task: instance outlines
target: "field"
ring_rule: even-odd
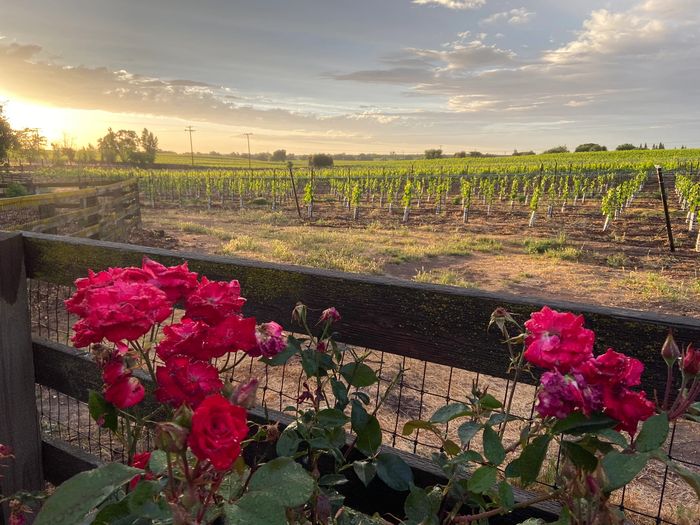
[[[139,182],[143,226],[133,231],[130,242],[196,253],[208,253],[392,277],[451,286],[470,287],[539,298],[542,302],[566,300],[698,317],[700,294],[696,215],[700,202],[699,151],[688,151],[685,158],[664,153],[657,158],[609,154],[569,163],[544,159],[482,159],[372,163],[322,170],[294,167],[291,173],[280,165],[243,169],[53,169],[36,174],[34,178],[79,178],[85,185],[97,179],[135,177]],[[378,417],[394,446],[427,455],[433,443],[400,439],[395,432],[402,422],[439,407],[446,399],[460,397],[459,389],[478,374],[416,361],[410,362],[405,387]],[[624,504],[653,514],[660,503],[647,495],[658,493],[663,472],[649,470],[628,491]],[[669,478],[662,515],[683,525],[696,508],[687,504],[689,492],[677,479]],[[273,404],[298,395],[299,384],[264,370],[255,369],[266,381],[267,401]],[[670,253],[654,164],[663,165],[676,253]],[[679,429],[675,453],[693,458],[698,446],[691,427]],[[407,360],[378,352],[372,355],[387,377]],[[518,394],[516,410],[525,414],[530,410],[534,389],[524,385]],[[42,416],[48,421],[59,402],[42,392]],[[495,395],[501,395],[505,382],[484,376]],[[543,480],[553,480],[556,457],[550,457]],[[246,376],[254,372],[252,364],[240,372]],[[641,518],[634,523],[652,523]]]
[[[72,168],[52,169],[36,177],[95,179],[132,176],[139,179],[145,231],[134,233],[135,242],[353,272],[389,275],[418,281],[491,290],[696,316],[699,293],[696,211],[700,201],[700,150],[650,151],[406,161],[367,162],[331,169],[263,167],[248,169],[78,169]],[[676,252],[670,254],[655,168],[656,164],[663,166]]]

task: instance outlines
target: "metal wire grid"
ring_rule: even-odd
[[[408,436],[402,434],[403,424],[412,419],[426,419],[441,406],[456,401],[463,401],[473,385],[480,390],[486,390],[504,403],[509,381],[457,368],[391,354],[380,350],[356,349],[371,352],[366,362],[378,371],[379,383],[364,390],[376,404],[381,400],[400,369],[406,370],[377,413],[382,430],[385,444],[426,457],[439,450],[439,440],[429,432],[421,430]],[[613,500],[635,523],[681,525],[696,523],[683,516],[694,516],[693,494],[677,476],[658,464],[651,464],[634,483],[614,494]],[[90,419],[86,404],[37,384],[37,401],[43,430],[107,461],[124,461],[124,448]],[[246,359],[230,371],[230,378],[235,385],[253,377],[260,380],[258,402],[270,410],[283,411],[290,407],[300,407],[298,400],[304,389],[304,376],[300,363],[293,359],[282,367],[269,367],[253,359]],[[70,344],[71,326],[76,320],[65,311],[63,300],[72,294],[72,287],[29,280],[29,294],[33,334],[63,344]],[[697,423],[686,421],[674,424],[667,446],[668,454],[687,468],[700,472],[697,450],[700,445]],[[529,418],[534,412],[535,386],[518,384],[511,412],[517,416]],[[555,486],[560,464],[560,450],[551,447],[538,483],[551,487]],[[510,422],[506,435],[507,440],[517,439],[520,428],[519,421]],[[448,425],[449,437],[458,442],[456,425]],[[149,449],[152,445],[152,436],[145,436],[140,448]],[[479,451],[482,444],[477,442],[474,446]]]

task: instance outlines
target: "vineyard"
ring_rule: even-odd
[[[135,177],[139,182],[143,205],[153,207],[197,207],[209,210],[267,209],[291,215],[306,223],[361,226],[377,222],[396,225],[460,226],[467,228],[501,227],[511,231],[534,232],[543,227],[548,231],[575,226],[602,240],[620,235],[620,228],[631,244],[654,247],[654,241],[649,238],[648,227],[663,226],[654,162],[665,170],[669,189],[677,192],[680,210],[687,210],[688,235],[695,232],[699,191],[696,179],[700,164],[692,155],[685,160],[670,156],[668,151],[660,151],[655,161],[652,157],[624,155],[604,156],[586,155],[589,161],[567,162],[546,160],[541,156],[525,159],[507,157],[496,159],[454,159],[360,165],[322,169],[287,167],[232,169],[53,168],[40,173],[38,178],[78,179],[85,182],[114,178]],[[680,241],[683,248],[691,245],[690,235]],[[631,221],[639,223],[637,227],[627,227]],[[697,237],[691,244],[700,247]]]

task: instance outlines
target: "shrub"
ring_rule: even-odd
[[[25,186],[20,183],[16,182],[12,182],[8,184],[8,185],[5,191],[5,197],[14,197],[25,196],[29,194],[28,190]]]

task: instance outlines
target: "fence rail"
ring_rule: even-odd
[[[138,182],[135,178],[117,182],[76,189],[0,199],[0,228],[8,230],[68,234],[73,236],[115,240],[124,240],[130,227],[140,224],[140,208]],[[69,188],[83,185],[78,182],[63,182],[57,181],[33,184],[34,188],[48,189]]]
[[[442,368],[444,375],[439,378],[448,388],[439,400],[442,404],[460,396],[453,388],[464,371],[487,378],[487,382],[504,381],[509,358],[496,333],[485,330],[491,313],[498,306],[507,308],[522,320],[545,303],[541,299],[418,283],[222,257],[213,257],[85,239],[26,232],[0,235],[0,262],[3,266],[0,281],[0,403],[0,421],[10,421],[21,414],[32,413],[36,403],[33,382],[84,403],[90,389],[102,388],[98,370],[86,355],[57,342],[60,324],[70,325],[69,317],[59,321],[60,289],[68,293],[74,280],[92,269],[139,264],[145,255],[165,264],[175,264],[187,260],[191,269],[214,279],[238,279],[247,299],[246,314],[256,316],[260,322],[272,319],[285,323],[298,300],[316,310],[336,305],[344,316],[337,329],[342,343],[378,350],[385,377],[391,360],[414,363],[415,385],[400,384],[395,407],[396,419],[384,433],[392,437],[391,445],[414,451],[427,443],[411,441],[412,449],[400,440],[399,414],[414,409],[419,416],[431,393],[426,386],[428,365]],[[546,301],[551,307],[585,314],[587,325],[596,331],[599,348],[612,346],[641,360],[645,364],[644,387],[651,395],[662,388],[666,367],[657,355],[670,327],[680,342],[700,341],[700,320],[572,303]],[[30,421],[26,429],[0,425],[0,441],[19,448],[19,472],[32,472],[34,477],[10,476],[0,481],[2,492],[21,487],[31,488],[43,466],[45,478],[59,481],[77,471],[95,464],[99,459],[54,438],[41,439]],[[657,523],[676,523],[662,512],[667,475],[662,471],[652,499],[658,502],[658,511],[640,511],[621,497],[619,504]],[[279,395],[279,411],[288,404],[283,387],[273,391],[268,380],[263,391],[263,401]],[[18,327],[17,315],[32,306],[33,340],[28,337],[29,327]],[[431,476],[425,463],[414,457],[412,464]],[[25,279],[31,279],[29,298],[15,291],[28,288]],[[682,457],[677,445],[670,441],[669,450]],[[685,456],[689,465],[697,463],[692,454]],[[55,309],[39,305],[41,297]],[[531,398],[534,388],[523,384]],[[407,404],[413,394],[414,407]],[[697,427],[690,428],[691,439]],[[534,385],[536,378],[525,378]]]

